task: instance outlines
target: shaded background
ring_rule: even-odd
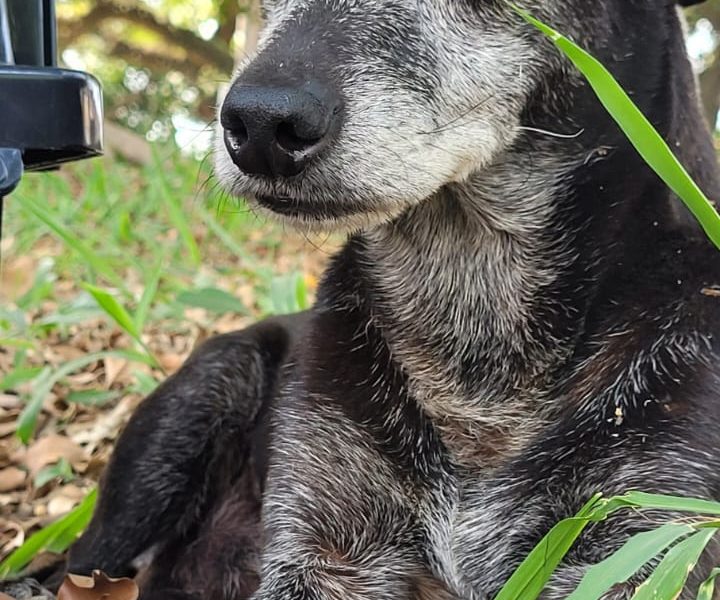
[[[59,0],[58,6],[60,43],[63,49],[62,58],[69,66],[91,71],[100,77],[105,87],[109,119],[143,135],[150,141],[165,140],[176,134],[179,144],[201,150],[206,147],[209,135],[200,133],[204,125],[213,119],[218,90],[242,55],[255,45],[260,23],[260,11],[257,0],[82,0]],[[705,114],[709,122],[715,123],[720,107],[720,62],[716,31],[720,31],[720,2],[713,0],[687,11],[691,28],[690,47],[702,87]],[[111,129],[111,144],[116,139]]]

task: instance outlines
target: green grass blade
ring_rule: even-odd
[[[23,366],[14,369],[0,379],[0,392],[11,390],[22,384],[36,379],[40,374],[44,367],[40,366],[29,367],[27,366]],[[1,342],[0,347],[2,347]]]
[[[566,37],[517,7],[512,6],[523,18],[542,32],[567,56],[586,78],[601,102],[645,161],[665,183],[687,206],[699,222],[710,240],[720,249],[720,216],[715,208],[675,156],[666,142],[618,83],[599,61]]]
[[[201,254],[197,243],[193,234],[190,222],[178,194],[173,188],[165,172],[163,161],[154,145],[153,147],[153,160],[155,172],[155,176],[154,180],[157,182],[161,196],[167,209],[170,220],[177,231],[194,265],[199,265],[201,261]]]
[[[139,343],[142,343],[140,333],[136,325],[134,320],[128,312],[118,301],[114,296],[105,290],[96,286],[86,283],[80,285],[89,293],[108,316],[123,330]]]
[[[495,600],[535,600],[540,594],[555,570],[578,537],[589,523],[588,519],[571,518],[562,521],[555,525],[543,539],[531,552],[503,587]]]
[[[70,248],[75,251],[90,268],[98,274],[102,276],[114,285],[121,286],[122,282],[118,275],[110,268],[108,267],[106,262],[81,241],[78,237],[53,216],[48,210],[29,197],[23,197],[22,201],[20,205],[37,219],[43,223]]]
[[[574,517],[558,522],[531,552],[514,573],[500,591],[494,600],[536,600],[553,573],[578,537],[589,523],[602,521],[617,510],[628,508],[643,509],[658,509],[709,514],[714,514],[720,507],[718,503],[697,499],[649,494],[638,492],[631,492],[625,495],[609,498],[602,498],[601,494],[596,494]],[[707,523],[696,524],[694,529]]]
[[[38,416],[42,408],[43,402],[56,382],[52,378],[52,368],[45,366],[41,371],[37,377],[33,382],[33,390],[29,400],[25,405],[18,418],[16,428],[16,435],[23,444],[28,444],[34,432],[36,425]]]
[[[308,303],[304,279],[301,273],[293,273],[285,275],[277,276],[272,279],[270,285],[270,297],[272,305],[273,314],[291,314],[306,309]]]
[[[92,353],[67,362],[53,372],[49,367],[45,367],[33,383],[33,389],[29,399],[18,418],[16,434],[23,444],[27,444],[33,435],[39,414],[46,398],[54,386],[64,378],[72,373],[106,357],[120,357],[132,360],[147,362],[147,358],[131,352],[118,350]]]
[[[80,284],[87,292],[91,294],[102,310],[120,327],[133,338],[136,342],[145,352],[147,357],[153,366],[160,368],[160,364],[146,344],[143,342],[140,331],[136,325],[136,321],[130,314],[118,301],[114,296],[105,290],[96,286],[86,283]]]
[[[233,237],[218,221],[209,211],[201,207],[198,210],[202,219],[208,228],[225,246],[228,250],[238,257],[245,258],[249,252],[237,243]]]
[[[710,574],[706,580],[701,584],[698,591],[697,600],[713,600],[715,589],[715,582],[718,576],[720,576],[720,567],[712,570]]]
[[[43,467],[35,476],[33,482],[33,486],[37,489],[41,488],[49,482],[55,479],[59,479],[65,482],[72,481],[74,474],[71,464],[64,458],[60,458],[57,462]]]
[[[634,506],[639,508],[686,512],[715,515],[720,515],[720,502],[678,496],[666,495],[652,494],[641,492],[629,492],[621,497]]]
[[[494,600],[535,600],[540,594],[553,573],[577,538],[590,522],[595,510],[605,502],[597,494],[581,509],[575,517],[569,518],[557,523],[523,561],[500,591]]]
[[[637,589],[631,600],[675,600],[681,592],[689,575],[697,563],[703,551],[713,536],[717,533],[717,529],[704,529],[688,537],[671,548],[649,578]]]
[[[202,289],[192,290],[186,290],[177,295],[177,301],[187,306],[202,308],[209,311],[220,314],[226,313],[247,314],[247,309],[243,303],[236,297],[229,293],[221,289],[212,287],[207,287]]]
[[[581,581],[579,585],[566,600],[596,600],[602,597],[613,585],[626,581],[652,559],[664,551],[675,541],[696,531],[694,527],[688,524],[674,523],[668,523],[656,529],[638,534],[629,539],[622,547],[606,559],[590,568]]]
[[[93,489],[77,507],[63,517],[34,534],[20,547],[4,560],[0,565],[0,578],[17,575],[38,553],[46,549],[51,549],[55,552],[63,552],[86,527],[92,516],[97,498],[97,492]]]
[[[145,281],[143,293],[137,306],[135,312],[134,324],[138,332],[142,332],[146,324],[151,305],[157,293],[163,269],[163,260],[161,259]]]
[[[108,402],[114,400],[120,396],[120,391],[114,390],[101,390],[91,389],[89,390],[79,390],[71,391],[67,396],[65,400],[68,404],[78,404],[88,406],[102,406]]]
[[[5,348],[13,348],[21,350],[30,350],[35,348],[35,344],[31,341],[17,338],[9,337],[0,337],[0,347]]]

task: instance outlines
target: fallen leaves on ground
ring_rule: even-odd
[[[137,600],[139,593],[138,585],[130,578],[110,578],[102,572],[95,570],[91,577],[71,574],[67,575],[58,592],[57,600]]]
[[[18,419],[35,385],[34,380],[20,381],[8,389],[0,389],[0,561],[21,545],[30,535],[69,511],[95,486],[110,457],[114,443],[144,394],[137,381],[161,381],[165,375],[158,369],[120,357],[109,356],[87,365],[56,383],[44,398],[33,437],[26,448],[15,435]],[[179,316],[148,321],[141,336],[168,375],[177,370],[196,345],[213,335],[246,327],[258,317],[262,304],[257,285],[249,283],[244,266],[239,268],[237,260],[216,244],[205,248],[200,273],[237,297],[249,309],[248,314],[227,313],[218,315],[201,308],[189,307]],[[115,325],[102,316],[90,315],[81,322],[48,328],[39,339],[30,339],[27,347],[0,344],[0,380],[15,369],[20,353],[30,368],[56,370],[71,361],[95,352],[131,349],[134,342]],[[0,284],[0,308],[15,309],[20,298],[32,288],[35,275],[45,260],[67,254],[67,248],[50,234],[39,238],[31,248],[16,252],[15,239],[6,231],[2,243],[2,264]],[[305,273],[309,290],[314,290],[329,255],[335,246],[330,242],[319,251],[300,237],[287,236],[279,250],[270,253],[264,245],[268,230],[259,228],[246,243],[256,268],[278,273],[297,271]],[[58,272],[50,296],[21,312],[24,326],[36,325],[57,314],[63,304],[79,295],[81,282],[75,273]],[[122,274],[128,285],[139,298],[143,291],[142,277],[132,270]],[[197,273],[190,273],[187,280],[189,285]]]

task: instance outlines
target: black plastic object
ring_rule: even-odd
[[[99,155],[102,151],[102,99],[99,83],[92,77],[84,73],[53,68],[9,67],[0,67],[0,146],[21,149],[26,170],[31,170],[52,167],[61,163]]]
[[[26,171],[53,168],[61,163],[99,155],[102,151],[102,97],[100,85],[96,79],[85,73],[57,68],[54,0],[0,0],[0,148],[15,148],[20,150]]]
[[[19,150],[14,148],[10,149],[6,148],[0,148],[0,198],[9,194],[18,184],[21,178],[23,171],[23,164],[21,154]]]

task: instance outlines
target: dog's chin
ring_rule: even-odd
[[[356,201],[338,200],[332,202],[307,198],[302,199],[284,196],[261,194],[255,194],[248,199],[263,213],[274,219],[304,231],[331,232],[345,232],[360,230],[390,219],[396,216],[396,212]]]
[[[283,219],[294,219],[311,221],[315,220],[320,221],[344,217],[359,212],[356,206],[331,205],[327,203],[276,195],[259,194],[254,196],[254,200],[259,207]]]

